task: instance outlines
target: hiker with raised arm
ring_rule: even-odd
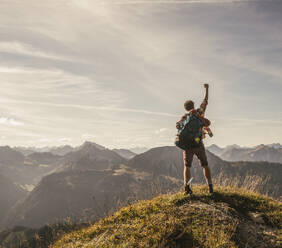
[[[178,129],[178,133],[176,138],[175,143],[179,148],[183,149],[184,173],[184,190],[186,194],[193,194],[192,190],[190,186],[191,172],[191,167],[194,155],[196,155],[203,170],[204,175],[207,183],[209,187],[209,192],[213,194],[213,186],[211,176],[210,168],[209,168],[206,154],[205,149],[203,142],[206,133],[212,136],[212,132],[209,128],[210,124],[210,121],[204,117],[204,116],[208,102],[208,95],[209,85],[204,83],[205,91],[205,97],[202,103],[198,109],[194,109],[194,102],[190,100],[185,101],[184,107],[187,112],[182,117],[176,124],[176,128]]]

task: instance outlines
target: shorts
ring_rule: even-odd
[[[208,163],[206,154],[204,145],[202,145],[199,147],[191,148],[183,151],[183,156],[184,166],[191,167],[193,159],[194,154],[196,155],[198,159],[201,166],[204,167],[208,166]]]

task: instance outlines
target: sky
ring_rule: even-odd
[[[205,139],[206,146],[215,143],[221,147],[235,143],[243,146],[253,146],[264,143],[282,142],[282,0],[190,0],[50,0],[46,1],[28,0],[0,0],[0,145],[21,146],[58,146],[66,144],[78,145],[87,140],[112,148],[151,147],[169,145],[173,145],[176,132],[175,123],[185,112],[183,106],[184,100],[191,99],[199,106],[204,96],[203,83],[210,83],[210,97],[206,115],[211,121],[214,137]]]

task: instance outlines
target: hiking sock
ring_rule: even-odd
[[[185,179],[184,182],[184,186],[186,186],[190,180],[191,179]]]
[[[209,192],[212,193],[213,193],[213,184],[209,184]]]

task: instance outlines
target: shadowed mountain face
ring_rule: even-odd
[[[121,156],[126,159],[130,159],[134,157],[134,156],[137,154],[127,149],[114,149],[112,150]]]
[[[137,155],[128,162],[129,166],[136,169],[140,171],[145,171],[154,174],[158,175],[162,174],[171,176],[177,178],[181,178],[181,175],[183,175],[183,165],[182,154],[181,150],[174,147],[170,147],[162,147],[154,148],[144,153]]]
[[[31,227],[38,227],[48,223],[62,222],[68,218],[76,222],[83,222],[92,221],[102,217],[110,212],[131,201],[139,199],[146,199],[160,193],[165,193],[167,190],[179,187],[179,181],[172,178],[161,176],[157,178],[153,178],[151,174],[143,172],[139,172],[126,166],[119,166],[112,170],[87,170],[83,171],[75,170],[61,172],[50,175],[44,178],[40,183],[30,194],[24,202],[13,209],[10,214],[2,223],[3,226],[25,225]]]
[[[145,171],[157,175],[161,174],[166,175],[180,179],[184,178],[183,177],[183,151],[173,146],[162,147],[154,148],[150,150],[143,154],[137,155],[128,162],[129,166],[141,171]],[[202,169],[198,164],[196,157],[194,157],[193,165],[191,170],[194,178],[194,182],[203,183],[204,179]],[[212,170],[219,168],[224,167],[226,163],[216,156],[211,153],[207,151],[207,155],[210,166]]]
[[[18,186],[16,185],[9,179],[0,174],[0,204],[0,220],[2,220],[12,206],[19,200],[23,199],[27,194],[27,192]]]

